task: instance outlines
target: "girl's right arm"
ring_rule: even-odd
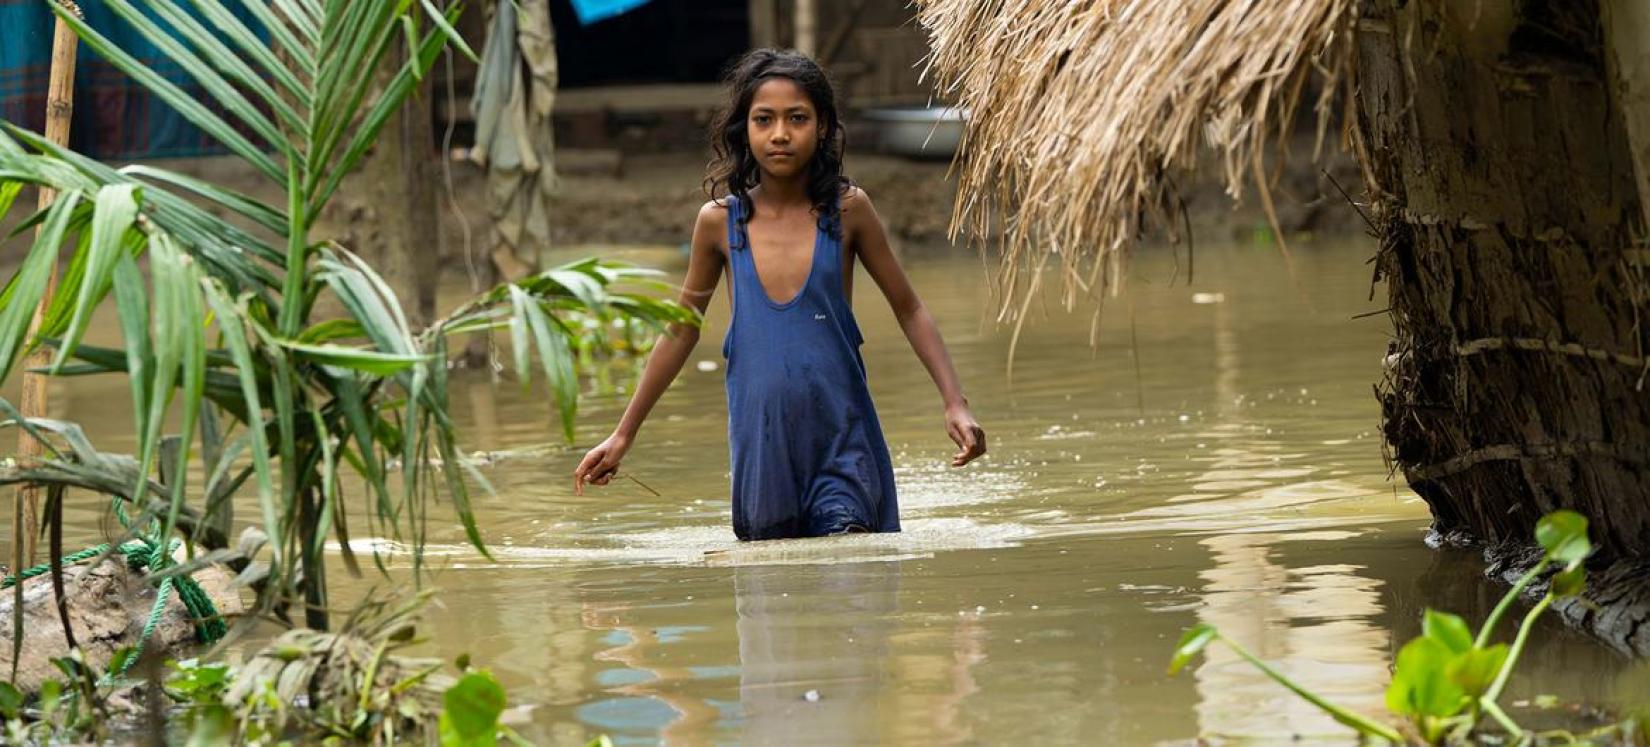
[[[671,327],[659,340],[647,360],[639,383],[618,425],[610,436],[586,454],[574,472],[574,493],[581,496],[584,484],[605,485],[616,475],[620,462],[631,446],[644,420],[663,393],[678,374],[699,340],[700,332],[698,326],[678,324]],[[692,236],[689,264],[678,302],[704,313],[723,272],[725,260],[723,249],[727,210],[713,200],[699,210]]]

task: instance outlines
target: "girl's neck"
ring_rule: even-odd
[[[806,168],[794,177],[776,177],[766,173],[762,174],[758,187],[753,190],[753,199],[760,199],[762,203],[773,208],[782,208],[796,206],[812,206],[812,201],[807,191]]]

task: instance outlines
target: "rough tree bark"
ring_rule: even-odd
[[[1377,264],[1388,284],[1395,335],[1380,396],[1390,455],[1430,507],[1439,539],[1483,543],[1500,574],[1518,570],[1540,515],[1559,508],[1577,509],[1591,520],[1598,553],[1589,594],[1614,603],[1599,615],[1573,605],[1566,614],[1619,647],[1650,655],[1650,592],[1635,569],[1650,560],[1650,392],[1644,388],[1650,325],[1644,254],[1634,249],[1642,213],[1623,116],[1609,83],[1600,10],[1597,0],[1490,0],[1454,3],[1371,0],[1358,35],[1357,147],[1376,200],[1383,233]]]

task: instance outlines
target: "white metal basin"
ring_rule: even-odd
[[[889,107],[866,110],[862,117],[871,130],[880,151],[909,157],[942,159],[951,157],[955,154],[962,136],[963,123],[966,113],[961,109],[950,107]]]

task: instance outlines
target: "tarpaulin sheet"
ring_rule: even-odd
[[[221,146],[152,94],[81,44],[77,55],[71,147],[86,155],[106,159],[193,156],[225,152]],[[55,18],[45,0],[0,0],[0,118],[38,132],[43,129]],[[81,1],[87,24],[220,115],[222,109],[211,102],[197,83],[99,0]],[[263,28],[237,3],[228,6],[251,29],[262,36]]]
[[[589,25],[630,11],[647,4],[651,0],[570,0],[581,25]]]

